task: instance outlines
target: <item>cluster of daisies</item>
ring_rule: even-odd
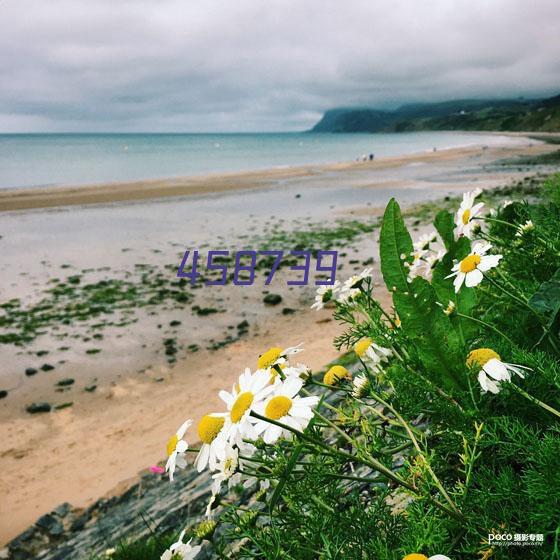
[[[331,285],[324,285],[319,287],[316,292],[315,301],[310,307],[315,310],[321,310],[328,302],[335,301],[342,303],[351,303],[357,295],[361,292],[360,287],[364,280],[372,278],[372,268],[365,268],[360,274],[354,275],[349,278],[343,283],[336,281]]]
[[[288,438],[293,435],[293,431],[302,432],[313,416],[313,409],[320,399],[316,396],[299,397],[305,378],[309,373],[304,364],[291,365],[287,358],[298,353],[303,349],[299,346],[285,349],[274,347],[259,356],[256,370],[252,371],[248,368],[242,373],[230,391],[220,391],[219,395],[225,405],[225,411],[207,414],[198,422],[197,431],[201,446],[194,463],[199,473],[208,467],[213,473],[212,498],[209,505],[208,513],[223,483],[227,481],[230,486],[240,482],[243,458],[250,458],[256,448],[251,442],[261,439],[268,444],[274,443],[281,437]],[[167,445],[167,462],[165,468],[172,482],[176,468],[185,468],[188,445],[184,438],[192,422],[187,419],[170,439]],[[249,485],[254,480],[248,480]]]

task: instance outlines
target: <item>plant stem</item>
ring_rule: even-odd
[[[501,336],[509,342],[512,346],[516,346],[514,342],[504,333],[496,327],[477,318],[457,312],[457,316],[468,319],[484,326],[492,330]]]
[[[560,418],[560,412],[549,405],[541,401],[535,397],[529,394],[522,389],[516,385],[512,383],[513,388],[522,395],[526,398],[539,406],[545,410],[552,413],[557,417]]]

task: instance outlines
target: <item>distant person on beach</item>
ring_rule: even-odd
[[[437,147],[434,147],[433,150],[433,152],[437,152]]]
[[[372,153],[370,153],[369,156],[369,160],[372,161],[374,160],[375,155]]]

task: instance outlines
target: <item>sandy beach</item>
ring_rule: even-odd
[[[282,271],[270,288],[259,280],[251,289],[234,286],[192,291],[185,306],[160,294],[144,306],[115,308],[115,319],[99,327],[99,317],[78,318],[70,324],[40,323],[29,342],[2,345],[3,368],[0,389],[8,389],[8,397],[0,400],[1,462],[0,543],[6,543],[47,511],[65,501],[81,507],[125,484],[141,470],[164,459],[165,441],[186,418],[198,419],[205,413],[221,409],[217,390],[230,387],[244,367],[255,367],[258,355],[271,346],[306,345],[300,360],[316,371],[338,356],[331,341],[341,330],[326,311],[309,311],[315,287],[286,287],[289,271]],[[325,226],[341,220],[343,225],[360,223],[372,229],[350,240],[335,237],[332,242],[341,255],[338,277],[342,280],[374,259],[374,278],[380,279],[374,244],[376,222],[388,198],[394,195],[406,206],[463,192],[477,186],[489,188],[513,183],[540,170],[499,164],[502,160],[554,151],[556,147],[519,136],[519,144],[487,148],[477,146],[382,159],[378,161],[304,167],[194,178],[71,187],[31,188],[0,191],[1,303],[17,299],[23,321],[26,311],[41,305],[75,305],[85,288],[110,280],[135,289],[148,283],[157,292],[161,278],[173,279],[185,248],[217,249],[276,243],[279,247],[302,239],[302,232],[326,240]],[[29,415],[24,409],[29,403],[45,401],[61,407],[48,414]],[[282,296],[279,306],[262,305],[267,291]],[[47,372],[39,368],[46,362],[55,368]],[[28,367],[40,370],[31,376],[24,374]]]

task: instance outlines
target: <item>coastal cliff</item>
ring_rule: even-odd
[[[310,131],[316,133],[324,132],[335,133],[357,133],[459,130],[508,131],[530,131],[553,132],[560,131],[560,95],[545,99],[523,100],[462,100],[433,103],[404,105],[393,111],[384,111],[372,108],[339,108],[326,111],[322,118]]]

